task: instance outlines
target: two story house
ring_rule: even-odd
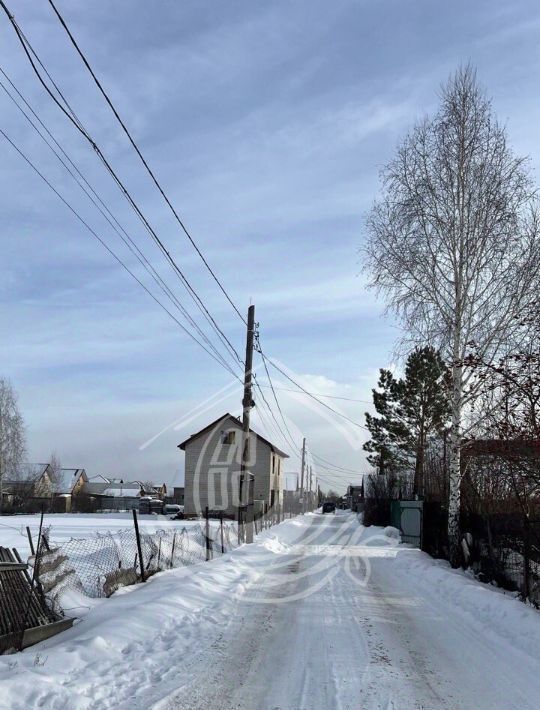
[[[240,477],[242,453],[242,425],[240,420],[227,412],[177,446],[185,452],[184,506],[186,515],[201,515],[208,505],[209,510],[233,516],[236,512],[239,501]],[[283,462],[289,456],[264,437],[250,429],[249,449],[250,458],[248,469],[252,478],[253,500],[260,501],[259,506],[271,507],[283,504],[284,477]]]

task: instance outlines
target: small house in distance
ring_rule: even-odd
[[[184,506],[186,515],[201,515],[207,506],[210,511],[235,516],[239,500],[239,495],[242,449],[242,425],[239,419],[227,413],[187,439],[178,446],[185,454]],[[283,462],[289,456],[254,430],[250,430],[250,460],[248,468],[253,478],[253,499],[261,502],[264,507],[269,508],[283,504],[284,475]]]
[[[348,486],[346,497],[347,504],[350,509],[355,512],[360,512],[363,510],[364,494],[364,487],[363,482],[359,485],[354,485],[352,484]]]

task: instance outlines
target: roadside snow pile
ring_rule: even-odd
[[[300,537],[306,528],[306,521],[310,518],[307,514],[303,519],[300,517],[283,521],[280,525],[269,528],[261,532],[257,537],[257,541],[263,543],[270,549],[273,544],[278,543],[276,549],[285,549],[286,547],[297,543]]]
[[[449,563],[443,560],[435,560],[425,553],[411,548],[407,549],[400,547],[393,566],[393,573],[407,578],[416,591],[420,589],[433,600],[438,597],[445,609],[456,608],[471,619],[485,627],[485,633],[501,644],[501,638],[506,639],[529,655],[537,657],[540,647],[540,615],[538,611],[524,604],[509,594],[492,586],[479,582],[470,572],[452,569]]]
[[[62,603],[68,601],[66,614],[79,617],[72,629],[14,656],[0,656],[0,710],[26,710],[33,707],[82,709],[115,708],[137,696],[137,707],[147,707],[177,688],[179,670],[194,660],[197,652],[214,641],[237,613],[239,600],[275,560],[276,552],[289,549],[304,533],[309,519],[291,519],[258,534],[256,544],[243,546],[214,560],[155,574],[146,584],[121,588],[109,599],[90,599],[69,589],[71,596],[62,596]]]
[[[20,654],[0,657],[0,709],[5,710],[25,710],[36,707],[81,709],[115,708],[137,696],[138,707],[147,707],[177,687],[179,670],[206,644],[213,642],[220,629],[226,627],[237,608],[237,596],[260,576],[259,560],[254,563],[249,553],[254,546],[243,546],[233,554],[225,554],[211,563],[204,563],[157,574],[145,584],[122,588],[107,600],[88,600],[93,607],[73,628]],[[74,604],[79,607],[82,600],[76,599]]]
[[[400,531],[396,528],[391,526],[388,526],[383,529],[383,535],[393,540],[401,541],[401,535]]]

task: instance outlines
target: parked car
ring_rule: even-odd
[[[328,501],[323,503],[322,508],[322,512],[323,514],[328,513],[335,513],[336,506],[334,502],[333,502]]]
[[[164,514],[169,515],[175,515],[179,513],[183,513],[184,511],[184,507],[183,505],[175,504],[165,504],[163,510]]]

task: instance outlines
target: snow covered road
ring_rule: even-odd
[[[260,534],[254,545],[245,546],[214,561],[155,575],[147,584],[121,590],[110,599],[100,600],[72,629],[17,656],[0,656],[0,708],[117,708],[169,710],[219,707],[252,710],[379,708],[537,708],[540,695],[540,614],[515,600],[391,539],[378,528],[363,528],[352,514],[308,515],[285,522]]]
[[[271,566],[258,582],[255,595],[267,603],[273,595],[276,602],[244,607],[222,638],[197,659],[191,679],[176,697],[161,706],[168,708],[199,708],[208,707],[241,708],[536,708],[540,699],[539,660],[511,647],[505,640],[489,635],[479,607],[477,620],[457,612],[431,588],[418,584],[410,567],[396,564],[396,550],[388,548],[383,536],[367,528],[358,539],[358,530],[346,516],[313,516],[310,525],[290,551],[284,552],[278,563],[278,575]],[[327,548],[350,543],[362,556],[345,558],[358,563],[347,570]],[[310,572],[329,554],[333,560],[329,575],[326,564],[315,576]],[[479,593],[498,596],[498,601],[514,603],[473,582]],[[422,553],[401,548],[398,556],[418,557]],[[527,610],[531,623],[540,624],[534,612]],[[275,586],[281,572],[284,583]],[[318,580],[327,580],[318,590]],[[310,545],[302,545],[308,535]],[[268,580],[273,588],[269,597]]]

